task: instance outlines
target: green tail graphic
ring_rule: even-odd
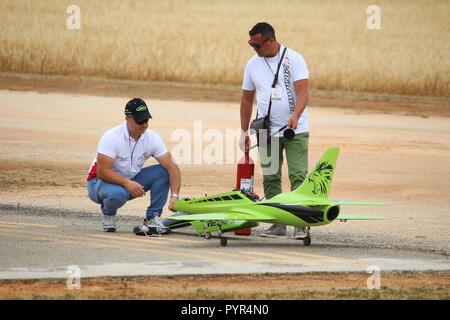
[[[327,198],[330,190],[332,181],[337,159],[339,152],[339,148],[330,148],[325,152],[321,158],[317,163],[312,171],[308,174],[306,178],[303,182],[294,192],[309,196],[323,198]]]

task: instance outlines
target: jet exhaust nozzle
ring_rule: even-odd
[[[333,205],[328,208],[326,212],[326,219],[331,222],[331,221],[335,220],[338,216],[340,211],[340,209],[338,205]]]

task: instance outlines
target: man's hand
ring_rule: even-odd
[[[145,195],[145,191],[143,186],[135,181],[129,180],[124,186],[127,190],[134,198],[139,197],[141,197]]]
[[[178,200],[178,197],[171,197],[169,201],[169,205],[168,207],[170,211],[175,212],[176,212],[175,208],[174,210],[173,207]]]
[[[240,148],[244,153],[245,151],[245,149],[250,147],[250,138],[248,134],[243,132],[242,131],[239,143]]]
[[[299,118],[293,114],[289,117],[288,122],[288,124],[287,124],[289,128],[291,128],[295,130],[296,129],[298,124]]]

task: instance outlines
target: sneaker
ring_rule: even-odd
[[[170,228],[164,225],[159,216],[155,215],[150,224],[149,223],[149,227],[153,227],[156,228],[157,233],[162,234],[169,234],[170,232]]]
[[[116,230],[116,216],[114,215],[103,215],[103,231],[106,232],[115,232]]]
[[[303,239],[307,236],[306,227],[294,227],[294,231],[293,238],[295,239],[299,239],[299,240]]]
[[[261,236],[264,237],[273,237],[271,238],[280,237],[285,237],[286,235],[286,226],[277,224],[273,224],[271,227],[261,233]]]
[[[159,218],[160,217],[155,216],[150,222],[146,219],[145,218],[143,224],[134,227],[133,231],[136,235],[140,235],[145,236],[155,234],[169,234],[171,229],[167,227],[162,224]]]

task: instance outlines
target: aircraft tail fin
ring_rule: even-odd
[[[313,197],[323,198],[327,198],[331,187],[333,176],[339,152],[339,148],[329,148],[322,156],[313,169],[307,176],[303,182],[294,192]]]

